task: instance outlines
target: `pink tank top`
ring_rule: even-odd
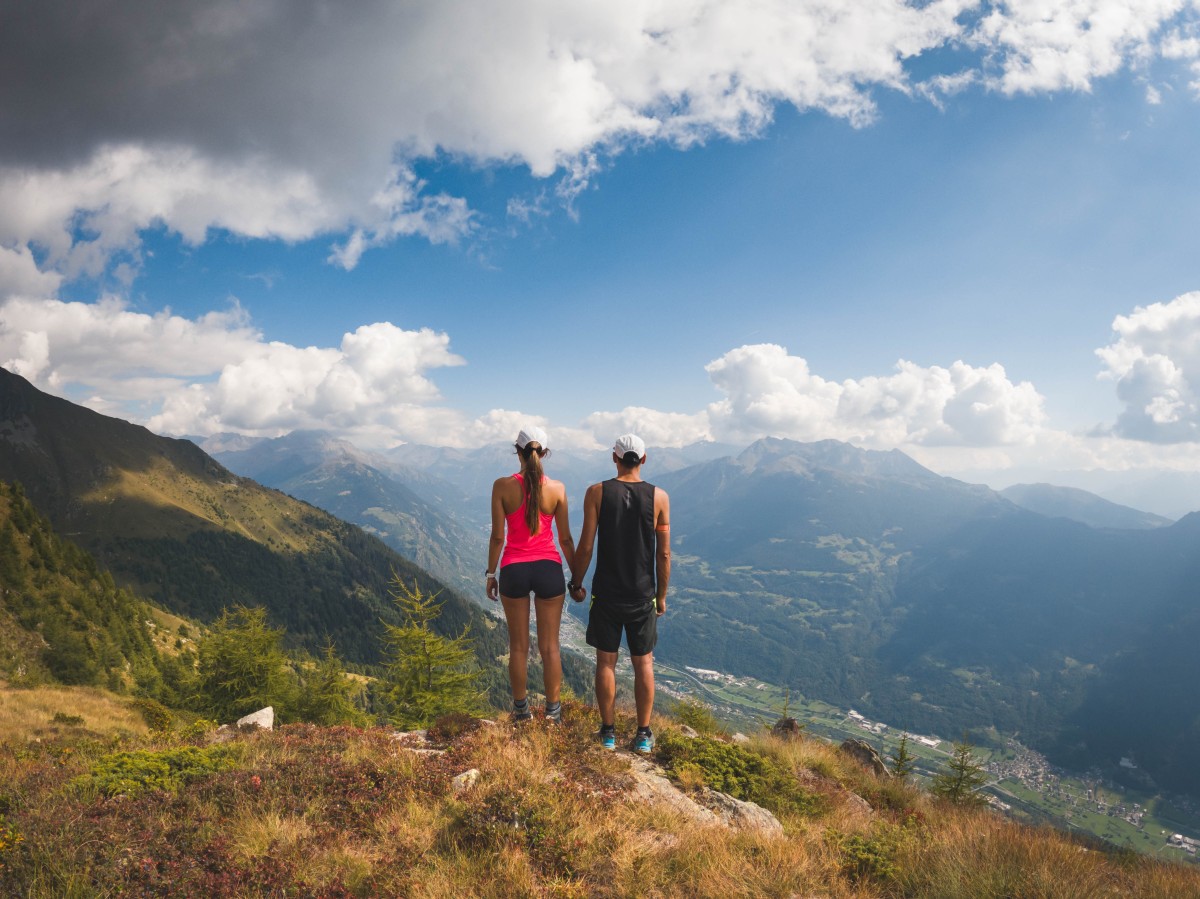
[[[561,558],[555,545],[552,530],[553,516],[539,512],[539,531],[531,536],[525,520],[525,503],[513,512],[506,516],[507,529],[506,540],[501,562],[501,567],[516,563],[547,560],[561,563]],[[521,473],[512,475],[524,487],[524,482]]]

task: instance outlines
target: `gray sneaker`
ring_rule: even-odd
[[[557,725],[562,725],[562,708],[561,703],[556,703],[552,705],[547,703],[545,710],[545,719],[547,723]]]

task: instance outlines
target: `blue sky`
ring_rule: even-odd
[[[556,6],[516,3],[502,15],[484,3],[368,3],[345,24],[322,20],[318,3],[294,8],[232,1],[181,5],[162,26],[118,14],[98,24],[54,1],[39,18],[8,6],[0,44],[11,77],[0,82],[0,279],[0,363],[47,389],[172,434],[279,434],[295,427],[328,427],[370,446],[409,441],[470,445],[501,439],[534,417],[565,445],[594,446],[629,428],[659,443],[831,437],[874,448],[899,447],[939,471],[991,478],[1006,471],[1193,469],[1200,429],[1200,141],[1200,7],[1180,2],[1056,4],[703,2]],[[46,70],[86,43],[90,70]],[[63,51],[34,56],[30,43]]]

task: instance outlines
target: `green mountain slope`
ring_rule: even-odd
[[[21,488],[0,482],[0,679],[22,686],[50,683],[107,687],[121,692],[133,687],[162,698],[182,673],[156,644],[164,637],[173,640],[175,635],[158,635],[151,607],[128,591],[119,588],[91,556],[60,537],[25,497]]]
[[[478,527],[463,526],[443,510],[463,503],[452,486],[416,472],[385,471],[386,460],[377,459],[323,432],[294,432],[286,437],[263,441],[247,449],[218,453],[219,460],[233,470],[305,501],[365,529],[444,582],[460,590],[481,594],[479,574],[486,562],[486,533]],[[404,482],[417,481],[424,492],[437,496],[455,492],[454,498],[440,502],[428,502]]]
[[[189,441],[167,439],[118,419],[107,417],[41,392],[16,375],[0,370],[0,480],[22,483],[30,500],[63,534],[94,554],[119,582],[172,610],[207,621],[232,604],[264,605],[293,642],[318,652],[328,636],[350,662],[373,663],[379,659],[381,621],[396,618],[387,587],[393,571],[433,592],[444,586],[363,530],[286,495],[234,475]],[[456,593],[448,590],[441,625],[453,633],[471,623],[483,657],[493,661],[506,647],[501,627]]]

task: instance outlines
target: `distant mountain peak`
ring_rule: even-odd
[[[998,492],[1007,499],[1022,508],[1050,517],[1064,518],[1082,523],[1091,527],[1136,530],[1151,529],[1171,525],[1170,519],[1115,503],[1082,489],[1042,483],[1030,484],[1016,484]]]
[[[752,471],[770,468],[801,474],[808,471],[827,470],[855,476],[928,479],[941,477],[899,450],[880,451],[863,449],[842,441],[829,439],[806,443],[785,438],[767,437],[757,440],[736,457],[736,463],[746,471]]]

